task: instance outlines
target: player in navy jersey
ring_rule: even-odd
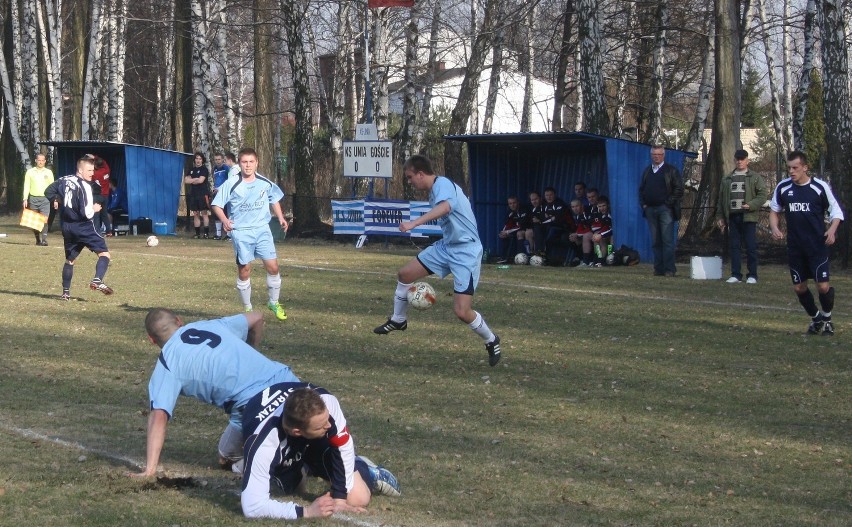
[[[243,425],[245,465],[242,484],[241,503],[244,516],[251,518],[270,518],[293,519],[305,517],[327,516],[334,512],[363,512],[374,493],[396,496],[400,495],[398,482],[392,473],[355,454],[354,442],[337,398],[324,389],[305,383],[282,383],[268,387],[251,399],[245,409]],[[274,482],[286,494],[295,494],[302,488],[306,476],[320,477],[330,483],[330,492],[307,507],[271,499],[270,488]]]
[[[231,236],[236,256],[238,270],[237,289],[245,310],[251,312],[251,263],[257,258],[261,259],[267,272],[268,307],[279,320],[287,320],[286,311],[280,301],[281,278],[274,242],[269,225],[272,217],[270,209],[274,212],[283,232],[288,231],[288,223],[284,217],[280,203],[285,195],[277,184],[257,173],[258,160],[256,150],[244,147],[238,154],[240,166],[239,176],[229,177],[221,186],[212,203],[212,209],[222,223],[224,231]]]
[[[597,247],[599,255],[595,257],[594,264],[595,267],[602,267],[609,252],[609,247],[612,241],[612,220],[609,207],[610,204],[607,196],[601,196],[597,198],[595,208],[592,217],[590,244],[593,252],[595,247]]]
[[[87,155],[77,161],[77,174],[65,176],[51,184],[45,191],[46,199],[59,204],[66,261],[62,271],[62,300],[70,300],[70,288],[73,276],[74,265],[78,257],[85,247],[98,255],[94,277],[90,283],[90,289],[109,295],[113,294],[113,290],[102,281],[110,264],[110,254],[104,239],[94,226],[93,218],[101,209],[101,205],[94,202],[91,184],[94,172],[94,156]]]
[[[525,207],[520,206],[517,196],[510,196],[507,200],[508,211],[505,223],[503,229],[498,233],[499,243],[500,244],[498,264],[505,263],[512,260],[516,252],[528,252],[529,242],[526,238],[529,210]],[[514,252],[510,254],[510,252],[514,247]]]
[[[452,272],[454,280],[453,310],[458,318],[469,325],[472,330],[484,340],[489,357],[489,364],[494,367],[501,358],[500,338],[492,332],[480,314],[472,308],[473,295],[479,281],[483,249],[479,238],[476,221],[470,202],[460,187],[446,177],[434,175],[430,159],[421,155],[414,155],[403,164],[403,171],[406,178],[416,190],[428,190],[431,210],[414,220],[401,223],[398,229],[404,233],[430,221],[439,220],[443,237],[424,250],[399,270],[393,305],[393,315],[382,325],[373,329],[375,334],[387,334],[394,330],[406,330],[408,305],[407,292],[413,282],[431,274],[437,274],[443,278]]]
[[[781,181],[774,190],[770,206],[770,226],[774,240],[784,239],[784,234],[779,228],[780,213],[784,211],[787,230],[788,261],[794,289],[799,301],[812,320],[808,328],[808,334],[834,335],[834,329],[831,314],[834,303],[834,289],[829,282],[829,247],[835,243],[837,229],[845,217],[827,182],[809,176],[806,156],[801,150],[788,153],[787,162],[789,177]],[[808,287],[809,278],[816,282],[821,310],[817,308],[814,298]],[[825,227],[826,217],[830,226]]]
[[[288,366],[268,359],[255,349],[260,343],[263,331],[263,316],[259,313],[248,313],[212,320],[203,320],[186,324],[173,311],[163,308],[155,308],[148,312],[145,321],[146,331],[152,343],[161,349],[149,383],[150,412],[148,420],[146,459],[146,470],[133,476],[155,476],[166,433],[166,429],[180,395],[191,397],[216,406],[230,414],[230,420],[219,441],[219,462],[224,466],[240,462],[243,452],[243,411],[251,398],[267,387],[277,383],[299,381]]]

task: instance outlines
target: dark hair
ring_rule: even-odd
[[[201,157],[202,159],[202,163],[205,164],[206,164],[207,160],[205,155],[199,151],[197,151],[194,153],[194,157]]]
[[[326,406],[320,395],[314,390],[310,388],[300,388],[292,392],[286,399],[282,417],[282,424],[284,428],[290,430],[297,429],[304,430],[308,426],[310,419],[326,410]]]
[[[794,161],[795,159],[799,159],[803,165],[808,165],[807,156],[803,151],[797,150],[793,150],[788,153],[787,157],[787,161]]]
[[[576,186],[580,186],[584,189],[586,189],[586,185],[585,182],[581,181],[579,181],[574,184],[575,188]]]
[[[556,191],[554,187],[548,186],[550,187],[546,187],[544,190],[545,193],[550,192],[556,194]]]
[[[607,203],[605,204],[610,205],[610,202],[608,196],[604,195],[600,195],[597,200],[598,204],[603,203]]]
[[[528,196],[532,196],[533,194],[540,198],[542,194],[535,190],[532,190],[528,192]]]
[[[411,156],[408,160],[406,160],[403,166],[403,171],[409,170],[409,169],[415,172],[422,172],[428,175],[434,175],[434,171],[430,159],[423,155],[416,154]]]
[[[257,151],[253,148],[249,147],[245,147],[241,149],[240,149],[237,155],[238,159],[242,160],[241,159],[242,157],[246,155],[251,155],[255,157],[256,159],[258,158]]]
[[[233,152],[229,151],[226,151],[224,155],[226,159],[227,159],[235,163],[236,163],[236,158]]]
[[[587,194],[590,193],[594,193],[599,195],[600,193],[598,189],[599,188],[593,187],[587,189]]]

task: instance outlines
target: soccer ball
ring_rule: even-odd
[[[410,305],[415,308],[421,310],[430,308],[437,300],[435,291],[428,283],[422,282],[416,282],[409,287],[407,294],[407,298]]]
[[[614,265],[616,260],[615,253],[611,253],[607,255],[606,259],[607,265],[611,265],[610,266]]]
[[[543,266],[545,261],[543,257],[538,255],[535,255],[529,258],[529,264],[532,266]]]
[[[148,237],[146,241],[146,245],[150,247],[154,247],[158,246],[159,242],[158,238],[156,236],[152,235]]]
[[[516,254],[514,259],[514,263],[518,265],[525,265],[527,264],[529,259],[527,254],[522,252],[517,254]]]

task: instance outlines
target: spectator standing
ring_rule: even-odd
[[[49,199],[45,197],[45,191],[54,181],[54,176],[52,171],[46,167],[46,158],[45,154],[40,153],[35,156],[35,166],[30,168],[25,172],[23,190],[23,207],[41,213],[45,218],[45,223],[41,231],[33,230],[37,246],[48,246],[47,237],[49,225],[48,219],[51,212],[51,203]]]
[[[201,229],[203,224],[203,238],[207,239],[209,236],[209,217],[208,213],[210,189],[209,182],[209,171],[206,165],[206,157],[200,152],[196,152],[194,156],[194,165],[187,173],[183,181],[190,187],[187,196],[187,207],[193,217],[193,223],[195,230],[194,238],[198,239],[202,237]]]
[[[110,234],[115,235],[115,222],[116,218],[119,214],[126,213],[127,209],[127,196],[125,190],[119,187],[115,178],[111,178],[109,181],[110,193],[109,201],[107,207],[109,216],[109,220],[112,230]]]
[[[716,213],[718,227],[723,231],[727,228],[728,232],[731,264],[731,276],[726,283],[741,283],[743,278],[741,270],[741,245],[745,243],[747,259],[747,284],[756,284],[758,279],[757,268],[757,245],[756,230],[760,208],[767,199],[767,191],[763,177],[749,169],[748,151],[740,149],[734,153],[736,167],[732,173],[723,177],[720,184],[719,195]]]
[[[112,236],[112,228],[107,208],[109,200],[110,189],[109,185],[110,177],[110,168],[107,162],[102,158],[98,156],[94,156],[94,171],[92,179],[92,186],[94,203],[100,205],[100,211],[93,217],[95,229],[99,232],[108,236]]]
[[[659,145],[653,145],[650,152],[651,164],[643,172],[639,189],[639,201],[649,228],[653,247],[654,261],[654,275],[672,277],[676,275],[675,256],[675,239],[674,222],[680,219],[681,201],[683,194],[683,185],[680,172],[673,166],[665,162],[665,149]]]
[[[806,156],[801,150],[788,153],[787,164],[789,177],[781,181],[774,190],[770,206],[770,226],[774,240],[784,239],[784,234],[779,227],[780,212],[785,212],[787,232],[788,261],[794,290],[800,303],[811,318],[808,334],[834,335],[832,316],[835,294],[834,288],[830,286],[829,247],[835,243],[837,229],[845,217],[827,182],[809,176]],[[821,310],[817,308],[814,298],[808,287],[809,278],[816,282]],[[827,216],[829,220],[829,227],[825,226]]]

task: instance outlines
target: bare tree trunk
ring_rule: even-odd
[[[629,2],[627,8],[628,10],[625,16],[626,22],[626,26],[622,40],[622,53],[616,88],[616,105],[614,111],[612,131],[615,137],[619,137],[623,133],[624,127],[624,115],[627,99],[627,82],[632,60],[633,42],[634,38],[633,33],[635,25],[636,9],[636,2]]]
[[[21,138],[29,152],[35,152],[40,136],[39,96],[37,22],[36,4],[37,0],[22,0],[21,38],[22,68],[21,73],[22,95],[22,109],[20,125]]]
[[[578,10],[579,46],[581,58],[580,63],[580,82],[583,94],[583,116],[584,128],[587,132],[603,135],[609,133],[609,120],[606,109],[605,90],[603,75],[603,56],[601,48],[604,42],[601,32],[601,27],[598,0],[577,0],[577,6]]]
[[[805,118],[812,71],[816,54],[815,32],[819,24],[817,20],[817,0],[808,0],[805,12],[801,74],[797,92],[798,96],[796,103],[792,125],[793,133],[793,144],[797,150],[805,151],[804,124]]]
[[[47,137],[53,140],[62,140],[64,128],[63,124],[62,77],[61,58],[62,26],[58,24],[61,14],[62,0],[45,0],[44,9],[40,2],[36,2],[39,27],[41,36],[47,85],[48,97],[50,104],[50,125]]]
[[[493,16],[497,0],[486,0],[483,22],[474,41],[457,102],[451,113],[451,120],[448,130],[448,135],[454,135],[463,134],[467,128],[467,124],[471,117],[480,77],[489,47],[490,35],[494,25]],[[468,188],[467,178],[463,168],[462,149],[461,141],[445,141],[444,164],[447,177],[455,181],[463,188]]]
[[[503,50],[505,35],[505,23],[500,23],[495,29],[494,39],[492,45],[492,63],[490,72],[489,85],[486,101],[482,132],[489,135],[492,131],[494,114],[501,82],[501,76],[503,65]]]
[[[792,40],[790,37],[791,28],[789,24],[790,16],[790,0],[783,0],[783,19],[781,28],[782,34],[783,70],[783,96],[782,109],[783,121],[785,124],[783,132],[784,143],[787,150],[793,150],[793,127],[792,122],[793,118],[792,103]]]
[[[71,9],[71,47],[69,84],[70,88],[69,139],[81,139],[81,118],[83,111],[83,103],[84,79],[86,64],[86,32],[88,25],[88,13],[91,3],[85,0],[74,0]]]
[[[563,16],[563,23],[561,40],[558,52],[556,78],[554,96],[554,106],[552,120],[552,127],[553,131],[560,131],[565,129],[563,115],[568,102],[569,86],[568,68],[574,54],[574,50],[571,45],[571,37],[573,30],[573,22],[574,13],[573,0],[566,0],[566,4]]]
[[[338,45],[334,61],[334,71],[329,118],[330,137],[331,146],[335,154],[334,170],[336,174],[340,165],[342,149],[344,117],[344,97],[347,77],[346,72],[346,64],[347,58],[353,55],[351,28],[349,24],[350,12],[350,6],[348,2],[340,2],[338,6],[337,21],[337,41]]]
[[[849,71],[848,49],[846,43],[846,28],[842,0],[822,0],[822,50],[824,101],[825,136],[827,152],[826,163],[831,175],[831,183],[839,201],[848,208],[852,202],[852,186],[849,181],[852,170],[852,110],[850,106]],[[843,269],[848,268],[852,229],[842,228],[838,230],[837,249]]]
[[[425,135],[426,127],[430,117],[432,92],[437,64],[437,47],[441,25],[441,6],[440,2],[436,2],[432,14],[432,23],[430,29],[429,56],[426,68],[426,73],[424,77],[424,81],[423,99],[420,111],[420,118],[417,125],[412,146],[412,151],[416,153],[421,151]]]
[[[217,22],[212,25],[215,47],[215,58],[221,83],[222,105],[225,117],[227,148],[231,150],[238,149],[238,134],[239,130],[235,110],[230,77],[231,65],[229,61],[228,49],[226,39],[228,32],[228,22],[226,14],[226,0],[214,0],[211,19]],[[217,142],[215,150],[220,150],[222,146]]]
[[[784,130],[786,127],[783,121],[783,117],[781,113],[781,103],[778,96],[779,90],[778,82],[776,78],[774,59],[771,47],[767,25],[767,19],[764,4],[764,0],[756,0],[756,8],[758,12],[758,18],[760,22],[760,35],[764,48],[770,93],[773,128],[775,139],[776,150],[782,152],[785,150]]]
[[[174,121],[173,132],[175,140],[175,148],[191,153],[193,149],[192,137],[193,95],[192,86],[192,67],[191,14],[188,3],[182,0],[177,0],[174,4],[175,9],[174,24],[175,43],[174,47],[175,65],[174,112],[173,117]]]
[[[524,71],[525,81],[524,96],[522,104],[522,110],[520,132],[529,132],[531,128],[532,107],[534,96],[533,73],[534,54],[533,41],[535,30],[536,8],[534,3],[528,10],[526,18],[527,41],[524,46],[524,55],[525,62]]]
[[[15,106],[15,98],[7,65],[5,53],[0,52],[0,84],[2,84],[3,98],[5,105],[5,121],[8,126],[7,132],[12,144],[14,144],[21,166],[27,168],[31,167],[31,159],[28,150],[21,137],[20,132],[20,126],[18,112]],[[9,204],[20,203],[20,194],[16,194],[12,199],[11,193],[7,193],[7,199]]]
[[[646,135],[646,142],[653,143],[660,143],[662,138],[662,119],[663,81],[665,74],[665,60],[667,49],[667,28],[669,24],[669,17],[668,0],[658,0],[657,19],[657,28],[653,56],[653,72],[651,84],[651,96],[648,106],[649,110],[648,117],[648,127]]]
[[[101,71],[99,65],[102,53],[102,38],[104,18],[101,16],[104,0],[93,0],[91,4],[91,22],[89,26],[89,37],[88,50],[84,80],[85,84],[83,94],[81,122],[81,139],[90,140],[98,138],[99,112],[94,110],[101,95]]]
[[[388,61],[386,49],[386,34],[387,28],[386,9],[370,9],[373,14],[373,42],[372,65],[371,71],[372,79],[371,85],[373,90],[374,98],[373,114],[379,138],[387,138],[389,104],[388,95]]]
[[[170,138],[175,138],[170,128],[171,114],[174,108],[176,79],[175,32],[175,23],[169,23],[166,29],[163,50],[161,57],[162,65],[158,70],[156,112],[157,126],[156,145],[162,147],[168,147]],[[174,0],[168,0],[166,5],[167,13],[175,13]],[[177,150],[181,146],[171,145]]]
[[[262,174],[273,174],[275,149],[274,139],[276,126],[272,62],[274,47],[272,41],[274,30],[272,23],[273,11],[275,7],[275,0],[254,0],[253,16],[254,20],[254,40],[255,44],[254,57],[254,96],[255,114],[254,118],[255,134],[255,147],[259,156],[258,172]],[[282,6],[290,4],[285,1]],[[312,124],[308,121],[307,126]]]
[[[109,45],[108,76],[109,80],[108,91],[107,138],[113,141],[121,141],[123,137],[124,122],[124,86],[126,43],[127,0],[113,0],[109,21],[110,34]]]
[[[698,152],[701,145],[707,118],[710,107],[710,100],[713,93],[713,76],[715,44],[715,24],[712,17],[708,16],[706,45],[701,78],[699,85],[697,101],[694,118],[685,143],[685,151]]]
[[[293,197],[294,227],[295,232],[300,233],[323,228],[315,195],[313,153],[313,135],[310,85],[308,76],[307,61],[302,41],[305,22],[303,18],[308,7],[300,0],[282,0],[281,9],[287,32],[288,57],[293,78],[293,82],[296,128],[292,146],[293,160],[292,164],[296,190]]]
[[[419,5],[415,3],[414,7],[410,9],[408,22],[405,29],[406,43],[406,59],[404,71],[405,84],[402,114],[402,123],[399,134],[399,147],[397,151],[397,159],[401,164],[413,154],[413,143],[416,124],[416,86],[418,62],[417,54],[418,50],[419,31],[420,9]]]
[[[470,115],[468,121],[468,127],[469,133],[476,134],[479,130],[479,79],[477,76],[476,84],[471,93],[472,101],[470,107]],[[478,0],[470,0],[470,28],[471,48],[475,47],[478,31],[477,32],[478,7]]]
[[[733,153],[739,143],[739,98],[741,73],[739,69],[739,39],[737,8],[737,0],[715,0],[714,5],[714,16],[716,28],[715,63],[715,93],[712,136],[708,161],[705,167],[694,208],[692,211],[686,236],[691,237],[703,236],[714,228],[715,207],[718,196],[718,188],[722,176],[733,169]]]
[[[585,88],[582,82],[577,80],[576,72],[581,71],[583,67],[581,53],[581,46],[578,40],[578,44],[575,48],[574,59],[574,66],[573,70],[575,73],[573,81],[576,94],[575,114],[576,112],[574,127],[574,131],[581,131],[585,129],[585,117],[586,113],[585,106]]]

